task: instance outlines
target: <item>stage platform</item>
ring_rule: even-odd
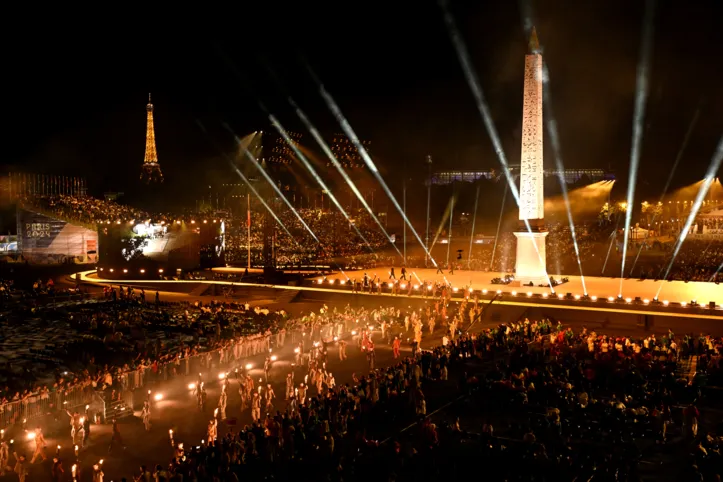
[[[664,281],[625,279],[621,283],[619,278],[595,277],[585,277],[583,286],[583,279],[578,276],[568,276],[569,281],[554,288],[556,293],[578,295],[583,296],[586,292],[590,297],[595,296],[601,300],[616,297],[620,294],[625,298],[653,301],[656,297],[661,301],[667,300],[671,303],[690,303],[695,300],[701,305],[707,306],[713,300],[719,307],[723,302],[723,285],[703,282]],[[456,270],[453,275],[444,270],[444,274],[437,274],[435,269],[408,269],[407,277],[411,279],[411,283],[416,284],[426,281],[448,282],[459,289],[468,288],[475,290],[487,290],[491,293],[500,290],[507,292],[517,291],[521,296],[530,292],[537,295],[550,294],[550,288],[520,286],[518,282],[506,285],[491,284],[493,278],[504,278],[508,273]],[[347,275],[350,279],[361,280],[366,272],[371,279],[375,276],[385,282],[389,281],[390,266],[371,269],[340,272],[327,275],[325,279],[346,280]],[[397,280],[400,276],[400,268],[394,267]],[[562,276],[552,275],[558,281]]]
[[[553,311],[567,311],[588,321],[595,316],[630,323],[630,315],[672,320],[685,325],[686,320],[713,320],[715,329],[723,318],[723,287],[712,283],[657,282],[653,281],[623,280],[623,300],[616,299],[621,280],[612,278],[585,277],[589,298],[583,298],[582,282],[579,277],[571,277],[569,282],[556,287],[554,295],[549,288],[491,284],[491,279],[503,275],[495,272],[458,271],[453,275],[437,275],[434,269],[410,270],[414,285],[424,280],[450,281],[456,289],[452,294],[453,300],[461,300],[465,288],[471,287],[480,300],[496,306],[517,307],[524,309],[544,309],[546,316]],[[203,284],[260,290],[259,293],[274,292],[265,298],[275,299],[286,291],[296,292],[307,301],[339,302],[344,303],[369,297],[396,303],[414,299],[424,301],[430,298],[420,289],[409,291],[409,287],[396,295],[386,285],[378,292],[354,294],[343,273],[339,272],[307,279],[301,284],[280,285],[222,280],[160,280],[106,279],[98,276],[94,270],[73,274],[73,281],[92,284],[131,285],[149,290],[167,290],[166,286],[190,284],[198,286]],[[388,268],[344,272],[351,279],[361,279],[365,272],[372,276],[384,275],[384,282],[389,279]],[[656,293],[662,284],[660,303],[653,302]],[[700,332],[712,332],[712,326],[705,326]],[[670,322],[655,321],[658,327]],[[709,301],[714,301],[716,306],[711,310]],[[698,306],[690,304],[697,299]],[[640,323],[639,318],[631,323]],[[643,320],[645,327],[650,323]]]

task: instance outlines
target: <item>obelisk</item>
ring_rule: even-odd
[[[528,52],[525,58],[525,67],[521,151],[519,219],[519,231],[514,233],[517,239],[516,264],[515,279],[523,284],[548,284],[546,265],[545,239],[547,235],[544,225],[543,146],[543,121],[542,112],[543,90],[543,61],[536,32],[533,28],[529,41]]]

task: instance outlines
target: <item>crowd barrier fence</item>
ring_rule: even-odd
[[[137,399],[132,395],[139,389],[157,388],[158,383],[203,373],[206,381],[219,381],[218,375],[238,367],[241,360],[247,359],[290,344],[296,344],[305,336],[309,336],[308,340],[328,339],[345,334],[350,323],[344,321],[319,325],[309,332],[309,326],[296,326],[283,334],[275,333],[267,336],[244,340],[187,357],[178,357],[168,362],[141,366],[133,370],[113,374],[113,385],[105,386],[101,383],[73,387],[63,390],[34,394],[21,400],[16,400],[0,405],[0,428],[18,424],[27,424],[36,419],[65,410],[73,411],[86,405],[97,406],[100,412],[112,401],[114,387],[120,388],[115,395],[116,399],[121,399],[132,407],[132,401]]]

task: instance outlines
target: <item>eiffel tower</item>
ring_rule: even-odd
[[[145,155],[140,179],[147,184],[153,182],[163,182],[163,176],[158,161],[155,140],[153,113],[153,105],[151,102],[151,95],[149,92],[149,100],[146,108],[147,112],[147,123],[146,142]]]

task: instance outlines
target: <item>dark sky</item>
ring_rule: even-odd
[[[326,135],[339,130],[304,67],[304,57],[326,85],[361,138],[370,139],[380,167],[388,178],[415,171],[429,152],[439,168],[498,167],[498,163],[455,54],[436,1],[320,3],[310,9],[306,2],[263,4],[265,11],[205,12],[178,20],[179,12],[111,13],[94,22],[92,14],[45,23],[28,22],[23,39],[6,32],[4,60],[6,137],[3,164],[30,171],[86,175],[95,194],[108,190],[136,191],[144,150],[146,93],[153,92],[158,154],[171,193],[180,193],[223,176],[227,165],[214,144],[231,151],[233,142],[223,122],[240,135],[259,129],[271,130],[257,101],[265,103],[289,130],[302,128],[284,100],[289,92]],[[550,0],[529,2],[550,73],[552,98],[566,167],[610,167],[624,180],[629,165],[636,72],[645,4],[642,0],[571,1]],[[641,185],[656,193],[663,185],[697,108],[701,113],[674,183],[682,186],[702,177],[723,130],[722,1],[667,0],[657,5],[640,174]],[[523,66],[526,44],[521,4],[510,0],[466,2],[453,0],[450,6],[467,45],[510,162],[519,158]],[[313,148],[309,134],[301,141]],[[544,161],[552,166],[549,148]]]

